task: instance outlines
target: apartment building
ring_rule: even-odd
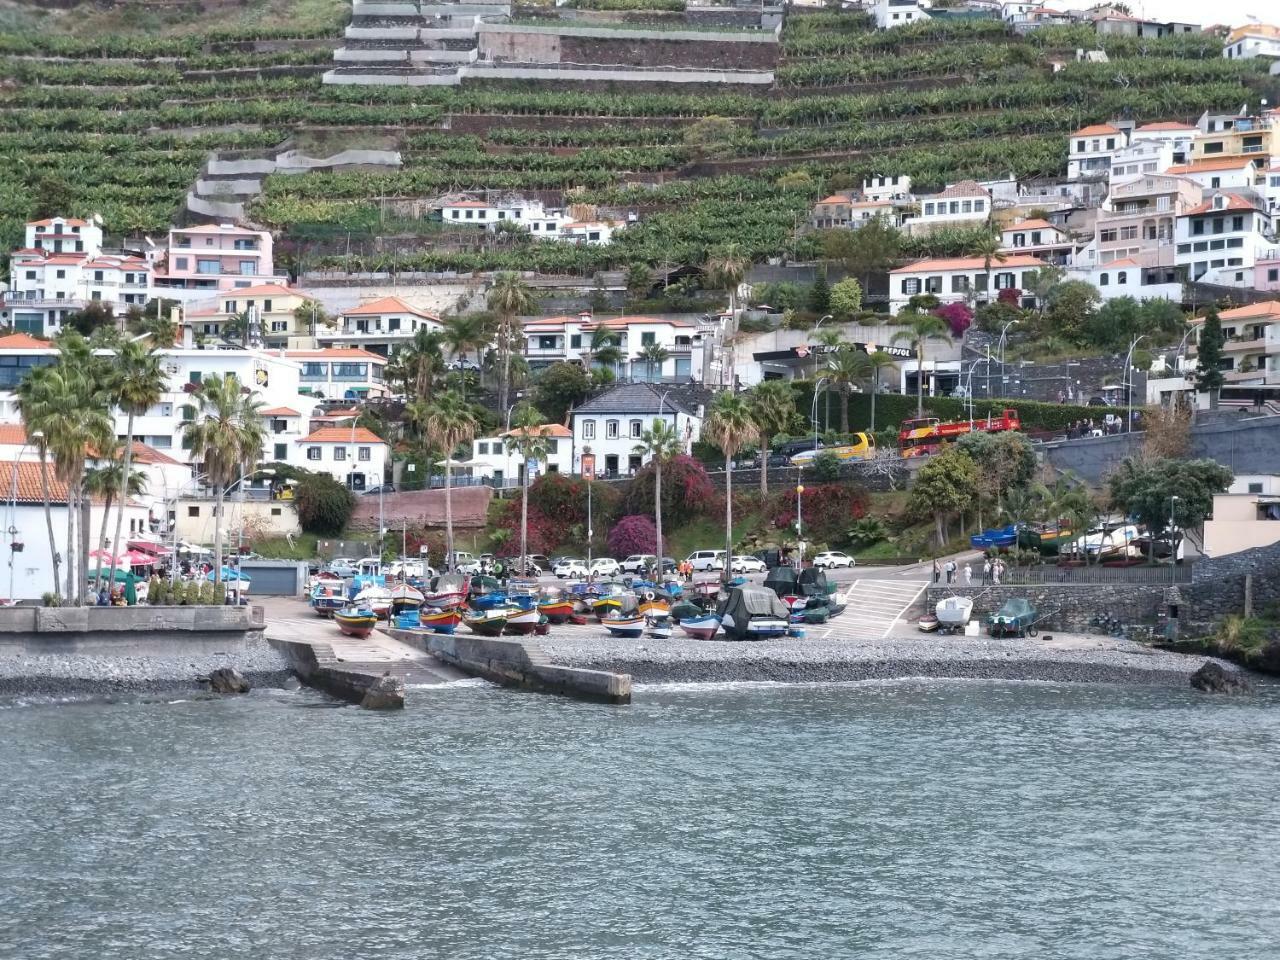
[[[1072,180],[1096,178],[1104,179],[1109,178],[1113,161],[1116,155],[1129,145],[1129,134],[1113,124],[1099,124],[1084,127],[1069,135],[1068,152],[1068,179]]]
[[[224,223],[170,229],[165,261],[155,275],[159,296],[188,300],[268,284],[288,285],[287,276],[277,274],[274,265],[271,233]]]
[[[1257,156],[1226,156],[1200,160],[1170,166],[1162,172],[1169,175],[1183,177],[1198,184],[1205,189],[1228,190],[1265,188],[1266,158]]]
[[[1112,190],[1120,183],[1142,176],[1166,172],[1174,163],[1173,157],[1174,151],[1170,144],[1160,141],[1135,141],[1113,155],[1109,178],[1109,185]]]
[[[1193,140],[1189,160],[1192,162],[1226,157],[1269,156],[1280,153],[1280,142],[1277,138],[1278,130],[1274,113],[1267,113],[1260,116],[1241,116],[1221,119],[1220,124],[1213,124],[1209,130],[1202,130]]]
[[[895,313],[907,306],[911,297],[920,294],[933,294],[941,303],[960,302],[974,302],[979,304],[995,300],[1001,290],[1012,289],[1025,291],[1031,274],[1045,266],[1045,261],[1030,255],[1012,254],[1001,260],[992,260],[989,265],[981,258],[927,259],[890,271],[890,309]],[[1022,301],[1026,307],[1035,307],[1034,296],[1023,296]]]
[[[991,217],[993,210],[991,192],[976,181],[968,180],[950,185],[940,193],[917,196],[920,213],[906,222],[907,229],[914,234],[926,233],[944,227],[971,227],[980,225]]]
[[[1223,348],[1223,364],[1225,387],[1274,391],[1280,387],[1280,301],[1266,301],[1220,312],[1219,316],[1225,340]],[[1204,320],[1200,317],[1191,321],[1197,339]],[[1194,338],[1188,353],[1196,353]]]
[[[255,346],[299,348],[314,345],[311,322],[306,319],[299,320],[295,314],[313,302],[295,289],[279,284],[266,284],[229,291],[214,302],[203,305],[193,305],[186,310],[185,318],[199,337],[221,339],[229,335],[228,325],[238,326],[243,320],[248,329],[236,336]]]
[[[912,178],[907,175],[895,175],[893,176],[876,176],[863,180],[862,185],[861,197],[868,201],[907,200],[914,200],[912,193]]]
[[[389,296],[365,302],[340,314],[337,327],[331,330],[318,328],[315,338],[322,347],[357,349],[376,354],[384,359],[390,357],[396,349],[411,342],[420,330],[438,332],[444,328],[438,316],[410,305],[399,297]]]
[[[472,454],[466,466],[472,477],[488,479],[496,486],[523,482],[525,464],[521,454],[509,446],[508,440],[520,434],[519,430],[512,429],[497,435],[474,439],[472,443]],[[548,452],[544,461],[530,462],[530,475],[534,478],[548,472],[572,473],[574,469],[573,435],[571,430],[562,424],[545,424],[529,432],[536,436],[541,436]]]
[[[834,194],[818,202],[815,206],[810,223],[816,229],[856,229],[877,218],[896,226],[902,222],[898,210],[903,202],[889,199],[861,199],[858,194],[850,192]]]
[[[1175,232],[1176,248],[1175,261],[1189,280],[1221,285],[1246,287],[1252,284],[1257,261],[1266,257],[1276,246],[1271,229],[1271,221],[1263,199],[1251,191],[1215,193],[1177,217]]]
[[[1194,125],[1176,121],[1158,121],[1137,126],[1131,131],[1130,144],[1166,144],[1172,152],[1171,164],[1186,163],[1190,159],[1192,143],[1200,130]]]
[[[1071,262],[1075,247],[1074,241],[1065,231],[1043,219],[1035,218],[1020,221],[1001,228],[1001,245],[1004,250],[1033,256],[1056,265],[1066,265]]]
[[[1203,201],[1205,192],[1200,185],[1189,179],[1160,174],[1144,176],[1118,184],[1097,211],[1093,239],[1080,250],[1075,265],[1086,269],[1120,260],[1134,260],[1143,268],[1173,267],[1177,262],[1173,244],[1178,216],[1194,208]]]
[[[681,319],[627,316],[597,320],[585,312],[576,316],[551,317],[528,321],[523,328],[526,359],[532,371],[542,369],[558,362],[594,363],[592,356],[592,341],[598,329],[611,333],[622,356],[614,374],[621,378],[648,381],[685,381],[693,377],[693,351],[698,332],[694,324]],[[658,348],[667,355],[659,362],[646,356],[650,348]]]
[[[1255,58],[1280,59],[1280,27],[1261,23],[1253,23],[1232,30],[1225,39],[1223,49],[1223,56],[1228,59],[1250,59]]]
[[[379,354],[359,348],[345,347],[331,347],[306,350],[289,350],[284,352],[285,357],[299,365],[298,391],[313,401],[305,406],[309,409],[317,399],[341,400],[369,399],[385,396],[389,393],[384,376],[387,358]]]

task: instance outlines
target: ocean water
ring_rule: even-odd
[[[1213,699],[1181,690],[1059,685],[901,682],[827,687],[642,688],[631,707],[611,708],[469,684],[413,691],[411,710],[392,716],[338,706],[311,692],[262,692],[223,701],[5,704],[0,709],[0,957],[24,960],[431,958],[852,958],[1158,960],[1280,957],[1280,842],[1274,816],[1280,785],[1280,697],[1274,688],[1249,698]]]

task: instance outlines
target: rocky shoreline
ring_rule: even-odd
[[[710,683],[743,682],[827,683],[916,678],[1164,685],[1187,686],[1193,673],[1210,658],[1157,651],[1121,640],[1098,641],[1091,645],[1049,645],[1035,640],[970,638],[888,639],[871,642],[784,640],[753,643],[642,640],[630,641],[598,636],[552,636],[538,639],[538,645],[553,663],[630,674],[636,683]],[[1224,664],[1232,672],[1238,668]]]
[[[180,648],[144,655],[106,655],[94,653],[34,653],[0,649],[0,696],[93,696],[134,693],[188,692],[208,689],[200,679],[218,668],[233,667],[254,687],[282,687],[292,680],[293,674],[286,656],[261,639],[237,643],[236,648],[223,652],[197,652]]]

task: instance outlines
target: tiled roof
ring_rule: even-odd
[[[0,336],[0,350],[31,349],[54,349],[53,344],[30,335],[24,332],[17,332],[4,336]]]
[[[181,462],[158,450],[140,441],[135,441],[131,444],[133,462],[145,464],[175,465],[182,466]]]
[[[1220,312],[1219,316],[1221,320],[1228,321],[1269,318],[1280,319],[1280,301],[1264,301]]]
[[[1227,37],[1225,45],[1229,46],[1245,36],[1258,36],[1276,39],[1280,39],[1280,27],[1268,24],[1257,23],[1244,26],[1234,29]]]
[[[87,221],[81,219],[69,218],[47,218],[41,220],[31,221],[27,222],[26,226],[48,226],[54,224],[56,220],[62,220],[67,226],[88,226]]]
[[[303,296],[299,291],[276,284],[265,284],[257,286],[224,291],[220,294],[221,298],[226,299],[260,296]]]
[[[659,403],[663,400],[663,392],[648,383],[618,384],[598,396],[588,400],[574,410],[572,415],[625,414],[659,414]],[[689,415],[693,412],[669,393],[662,404],[662,412],[681,412]]]
[[[594,227],[613,227],[617,225],[618,221],[584,221],[582,222],[573,222],[565,224],[562,229],[567,230],[578,228],[586,229]]]
[[[1072,137],[1095,136],[1115,134],[1122,132],[1117,128],[1109,124],[1100,124],[1083,127],[1071,134]]]
[[[180,233],[191,233],[206,234],[210,233],[231,235],[237,233],[259,235],[265,231],[257,231],[232,225],[207,224],[188,227],[173,227],[171,232]],[[238,251],[244,253],[255,253],[260,251]]]
[[[1172,165],[1164,171],[1166,175],[1174,176],[1202,172],[1207,172],[1229,170],[1236,170],[1256,163],[1256,158],[1236,157],[1225,157],[1195,161],[1184,164]]]
[[[0,474],[6,478],[16,478],[16,483],[12,490],[6,490],[6,497],[15,489],[14,499],[20,504],[43,503],[43,490],[41,465],[38,461],[0,462]],[[68,499],[68,485],[56,477],[51,467],[47,472],[50,503],[65,504]]]
[[[1117,268],[1121,267],[1130,268],[1136,268],[1142,265],[1132,258],[1123,258],[1117,260],[1109,261],[1105,263],[1098,264],[1094,269],[1109,268]]]
[[[27,438],[25,427],[19,423],[17,424],[0,424],[0,444],[20,446],[27,442]]]
[[[313,350],[288,350],[284,353],[288,359],[342,359],[346,358],[370,360],[386,364],[386,357],[358,348],[326,348]]]
[[[323,427],[314,431],[308,436],[297,441],[301,443],[352,443],[377,444],[386,443],[369,429],[362,427],[349,428],[345,427]]]
[[[624,316],[597,321],[593,325],[613,328],[644,324],[667,325],[682,327],[692,327],[693,325],[684,320],[638,316]]]
[[[1004,232],[1031,230],[1040,230],[1047,229],[1054,230],[1058,229],[1054,225],[1043,219],[1029,219],[1003,228]]]
[[[936,271],[984,270],[986,266],[984,259],[980,258],[964,258],[923,260],[889,271],[893,274],[916,273]],[[1006,256],[1003,261],[993,258],[990,265],[993,272],[1008,268],[1040,268],[1046,264],[1036,257],[1024,255]]]
[[[1169,132],[1194,131],[1198,129],[1193,125],[1177,122],[1165,121],[1167,122],[1155,122],[1142,125],[1136,128],[1136,131],[1151,132]]]
[[[275,407],[259,411],[260,415],[264,416],[279,417],[289,417],[302,416],[299,412],[288,407]]]
[[[451,208],[488,208],[493,205],[482,201],[468,200],[463,200],[459,201],[442,203],[442,207]]]
[[[572,436],[571,430],[561,424],[544,424],[539,427],[533,428],[528,432],[533,436],[542,436],[558,438],[567,438]],[[516,428],[507,431],[499,436],[506,437],[523,435],[523,428]]]
[[[948,198],[971,197],[977,196],[986,197],[990,196],[989,191],[973,180],[963,180],[948,187],[940,193],[932,196],[932,198]]]
[[[846,204],[851,202],[851,198],[837,194],[835,194],[819,201],[818,204]]]
[[[1216,212],[1245,211],[1262,211],[1259,205],[1260,201],[1252,201],[1239,194],[1231,193],[1224,193],[1217,196],[1227,197],[1228,202],[1223,208],[1215,207],[1214,201],[1217,197],[1212,197],[1186,211],[1182,216],[1193,216]]]
[[[360,304],[359,306],[340,312],[344,316],[364,316],[406,313],[439,321],[438,317],[420,310],[409,305],[398,297],[388,296]]]

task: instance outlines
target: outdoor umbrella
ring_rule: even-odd
[[[251,582],[251,578],[238,570],[225,566],[222,569],[221,579],[224,581],[239,581],[247,583]],[[208,580],[212,581],[215,579],[213,570],[206,575]]]
[[[131,550],[126,555],[128,561],[128,565],[132,567],[147,566],[158,563],[160,558],[142,551]]]
[[[114,572],[114,577],[111,576],[111,570],[107,567],[103,567],[100,571],[95,569],[86,571],[86,580],[91,581],[96,580],[100,574],[103,580],[109,580],[115,583],[124,584],[135,582],[140,578],[130,572],[127,566],[117,566]]]

